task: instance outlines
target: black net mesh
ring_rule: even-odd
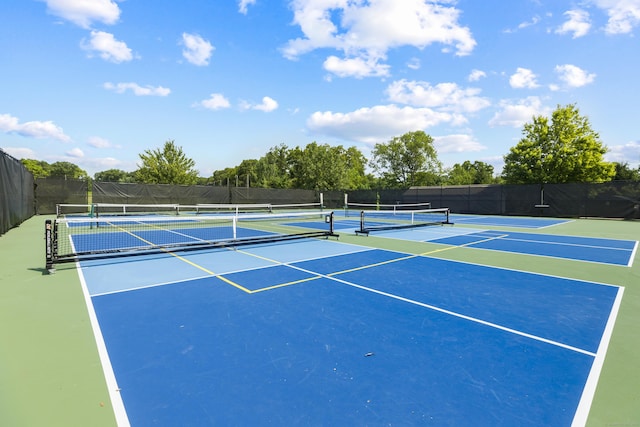
[[[56,205],[62,203],[71,204],[88,204],[88,185],[86,180],[81,180],[57,178],[38,178],[36,181],[36,212],[39,214],[56,214]]]
[[[34,215],[34,180],[33,176],[24,166],[21,162],[0,150],[0,235]]]
[[[152,204],[182,204],[186,205],[204,203],[230,203],[229,193],[226,187],[156,184],[121,183],[105,182],[93,182],[92,203]]]

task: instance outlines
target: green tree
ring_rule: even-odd
[[[359,155],[356,149],[347,150],[342,146],[331,146],[327,144],[320,145],[313,141],[303,149],[297,147],[289,152],[289,156],[291,167],[291,174],[295,188],[322,190],[334,190],[349,189],[353,182],[364,179],[364,173],[363,156]]]
[[[399,137],[395,137],[387,143],[379,143],[374,146],[371,165],[376,172],[380,174],[385,186],[393,188],[406,188],[416,185],[425,185],[425,181],[440,175],[441,165],[437,158],[437,153],[431,136],[422,131],[408,132]]]
[[[68,179],[87,179],[89,174],[78,166],[72,163],[64,161],[60,161],[51,164],[49,168],[49,177],[54,177]]]
[[[460,185],[483,184],[489,184],[495,182],[493,166],[480,161],[474,161],[472,164],[470,161],[466,161],[461,164],[456,163],[448,172],[446,178],[446,185]]]
[[[346,163],[347,172],[346,185],[340,189],[348,190],[367,189],[371,188],[371,182],[374,177],[366,175],[366,170],[367,160],[363,153],[355,147],[349,147],[344,154]]]
[[[262,157],[258,161],[256,165],[256,173],[257,177],[256,186],[266,188],[291,188],[292,182],[290,171],[290,150],[285,144],[281,144],[273,147]]]
[[[212,177],[214,183],[220,185],[227,185],[234,186],[236,181],[236,177],[238,173],[237,171],[237,167],[229,167],[231,168],[226,168],[222,170],[218,170],[213,172]]]
[[[140,156],[141,164],[135,174],[137,181],[143,183],[167,184],[190,185],[197,183],[198,177],[198,172],[194,169],[195,165],[195,161],[187,157],[183,152],[181,147],[176,146],[173,140],[166,141],[162,149],[146,150]]]
[[[634,169],[630,168],[627,162],[622,163],[614,162],[615,169],[615,173],[614,180],[627,181],[640,181],[640,166],[638,169]]]
[[[44,178],[49,176],[51,165],[45,161],[36,160],[32,159],[22,159],[21,161],[24,166],[30,171],[35,178]]]
[[[507,184],[543,183],[592,182],[603,182],[611,180],[615,174],[614,164],[603,161],[603,156],[608,151],[599,138],[599,134],[592,129],[588,118],[581,116],[576,106],[572,104],[563,107],[559,106],[552,114],[551,119],[541,116],[534,117],[532,122],[524,125],[523,137],[516,146],[511,148],[509,153],[504,157],[505,163],[502,176]]]
[[[257,180],[256,168],[257,166],[258,160],[252,159],[247,159],[249,160],[244,160],[237,166],[236,171],[237,169],[238,185],[241,186],[253,186]]]
[[[133,173],[118,169],[111,169],[99,172],[94,174],[94,180],[100,182],[133,182]]]

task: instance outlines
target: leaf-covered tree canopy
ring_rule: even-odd
[[[504,158],[505,162],[502,176],[508,184],[585,182],[603,182],[611,180],[615,174],[614,164],[603,161],[603,157],[607,149],[600,140],[599,135],[592,129],[588,118],[581,116],[576,106],[572,104],[564,107],[559,106],[552,114],[551,119],[543,116],[534,117],[532,122],[525,124],[522,138]]]
[[[194,169],[195,165],[195,161],[187,157],[183,152],[181,147],[176,146],[173,140],[166,141],[162,149],[146,150],[139,155],[141,164],[135,174],[137,181],[143,183],[166,184],[194,185],[198,180],[198,172]]]
[[[51,164],[45,161],[30,159],[22,159],[21,161],[24,166],[33,174],[34,178],[42,178],[51,177],[67,179],[88,179],[88,173],[77,165],[71,162],[63,161],[55,162]]]
[[[48,176],[50,172],[50,165],[46,161],[42,161],[33,159],[22,159],[21,161],[24,166],[30,171],[35,178],[44,178]]]
[[[285,144],[281,144],[273,147],[262,157],[257,161],[256,168],[257,182],[255,182],[256,186],[266,188],[290,188],[292,185],[292,180],[290,168],[289,149]]]
[[[461,164],[457,163],[448,171],[445,184],[450,185],[460,185],[483,184],[490,184],[495,182],[493,166],[480,161],[476,161],[472,163],[470,161],[466,161]]]
[[[408,132],[399,137],[395,137],[386,143],[379,143],[375,145],[372,153],[373,157],[370,163],[374,170],[379,173],[388,187],[405,188],[416,185],[430,185],[433,178],[440,175],[441,164],[438,159],[436,150],[433,144],[433,138],[429,135],[422,131]]]
[[[313,141],[303,149],[297,147],[290,151],[289,155],[294,187],[304,189],[329,190],[348,189],[355,188],[364,176],[364,157],[355,150],[348,150],[341,146],[331,146],[327,144],[320,145]]]
[[[110,169],[95,173],[94,176],[95,181],[104,182],[133,182],[134,178],[134,173],[129,172],[119,169]]]
[[[636,169],[632,169],[627,162],[621,163],[614,163],[615,169],[615,173],[614,180],[627,181],[640,181],[640,166]]]

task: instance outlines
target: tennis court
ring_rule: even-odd
[[[2,238],[0,252],[4,273],[0,278],[0,313],[2,332],[0,425],[54,425],[139,426],[156,425],[580,425],[634,424],[640,419],[637,403],[637,334],[640,268],[637,262],[638,223],[633,221],[559,220],[550,226],[544,218],[518,218],[528,225],[500,222],[500,217],[487,218],[486,224],[463,223],[452,213],[449,224],[426,213],[381,215],[363,225],[358,215],[343,215],[343,211],[288,215],[272,212],[208,212],[201,214],[108,215],[61,218],[34,217]],[[54,274],[46,274],[42,257],[44,220],[56,228]]]
[[[341,239],[328,236],[228,247],[214,247],[191,252],[158,252],[131,258],[106,258],[81,260],[79,269],[116,416],[120,425],[466,425],[472,420],[474,425],[580,425],[586,422],[625,288],[607,283],[439,258],[444,252],[469,251],[471,242],[484,241],[490,231],[444,226],[394,230],[356,237],[353,220],[345,219],[334,223]],[[152,231],[122,231],[124,223],[105,233],[143,240],[145,244],[172,243],[177,230],[159,231],[155,221]],[[287,217],[285,226],[313,230],[327,226],[318,216],[303,222]],[[381,239],[396,242],[395,250],[370,247]],[[635,242],[621,244],[628,267]],[[527,240],[517,233],[510,245],[528,247]],[[180,223],[177,229],[182,236],[193,231],[192,224]],[[420,245],[421,251],[402,250],[404,243]],[[577,237],[556,237],[563,242],[575,246]],[[421,233],[436,233],[437,239],[414,238]],[[528,249],[514,252],[531,255]]]

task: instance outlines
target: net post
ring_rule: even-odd
[[[329,224],[329,231],[330,235],[334,235],[334,214],[332,211],[327,217]]]
[[[45,222],[45,245],[46,263],[46,267],[47,271],[51,274],[55,272],[54,263],[54,244],[53,221],[48,218]]]
[[[368,236],[369,234],[370,233],[366,230],[365,223],[365,211],[363,210],[361,211],[360,212],[360,229],[355,231],[356,235],[358,235],[363,234]]]
[[[236,214],[232,219],[232,226],[233,240],[237,240],[237,229],[238,215]]]
[[[452,221],[451,223],[450,220],[450,209],[446,207],[445,214],[446,219],[444,224],[453,225]]]

